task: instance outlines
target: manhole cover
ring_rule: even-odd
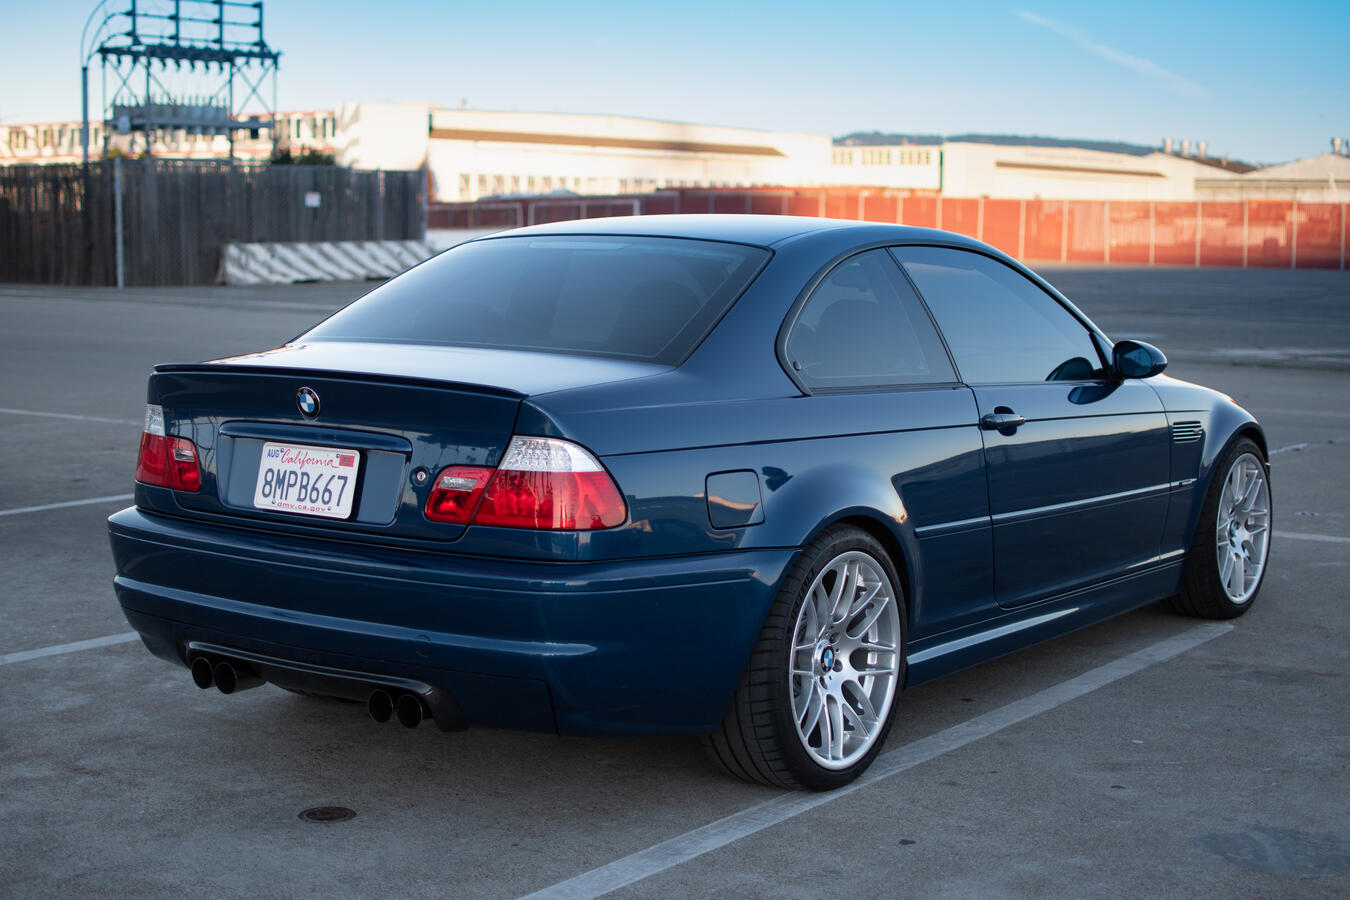
[[[299,815],[300,820],[313,822],[328,823],[346,821],[355,817],[355,811],[349,808],[338,806],[320,806],[303,810]]]

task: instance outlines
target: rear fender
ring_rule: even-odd
[[[878,480],[875,473],[859,466],[842,463],[822,465],[800,472],[772,490],[764,491],[765,521],[757,538],[762,545],[804,547],[830,526],[845,521],[871,525],[865,529],[874,534],[888,550],[901,579],[910,613],[922,605],[923,572],[915,531],[903,502],[890,483]],[[822,519],[817,515],[822,508],[833,511]]]

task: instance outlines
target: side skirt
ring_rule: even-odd
[[[911,687],[1101,622],[1173,595],[1179,589],[1183,561],[1177,560],[1154,568],[1037,602],[974,625],[932,636],[911,644],[908,650],[906,686]]]

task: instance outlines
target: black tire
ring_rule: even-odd
[[[904,682],[907,617],[903,587],[888,553],[872,535],[852,526],[838,525],[827,528],[805,548],[781,586],[719,730],[704,738],[704,746],[714,760],[737,778],[778,787],[828,790],[850,783],[869,767],[882,748],[896,714],[899,694]],[[874,569],[889,581],[898,621],[893,623],[897,648],[894,652],[894,666],[887,711],[880,718],[879,727],[865,734],[858,758],[840,769],[822,765],[806,745],[809,739],[801,737],[794,711],[793,641],[802,607],[813,584],[821,574],[842,557],[858,559],[857,554],[865,554]],[[847,633],[851,623],[861,619],[845,617],[843,625],[831,629]],[[867,650],[852,650],[850,654],[867,654]],[[813,675],[808,690],[815,690]],[[839,659],[852,658],[841,651]],[[854,740],[861,733],[854,727]],[[867,616],[866,609],[856,615]]]
[[[1265,456],[1257,444],[1244,436],[1233,443],[1215,468],[1188,555],[1181,592],[1167,600],[1174,612],[1189,616],[1214,619],[1230,619],[1244,614],[1254,603],[1268,567],[1271,530],[1273,526],[1273,506],[1269,484],[1269,467]],[[1246,586],[1236,598],[1221,576],[1221,562],[1219,550],[1219,520],[1224,488],[1236,465],[1249,463],[1252,458],[1257,462],[1264,481],[1265,506],[1264,540],[1260,548],[1260,565],[1253,584]]]

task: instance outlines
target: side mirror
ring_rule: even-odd
[[[1147,343],[1133,340],[1122,340],[1115,344],[1112,351],[1112,369],[1119,378],[1147,378],[1161,373],[1167,367],[1167,359],[1159,349]]]

